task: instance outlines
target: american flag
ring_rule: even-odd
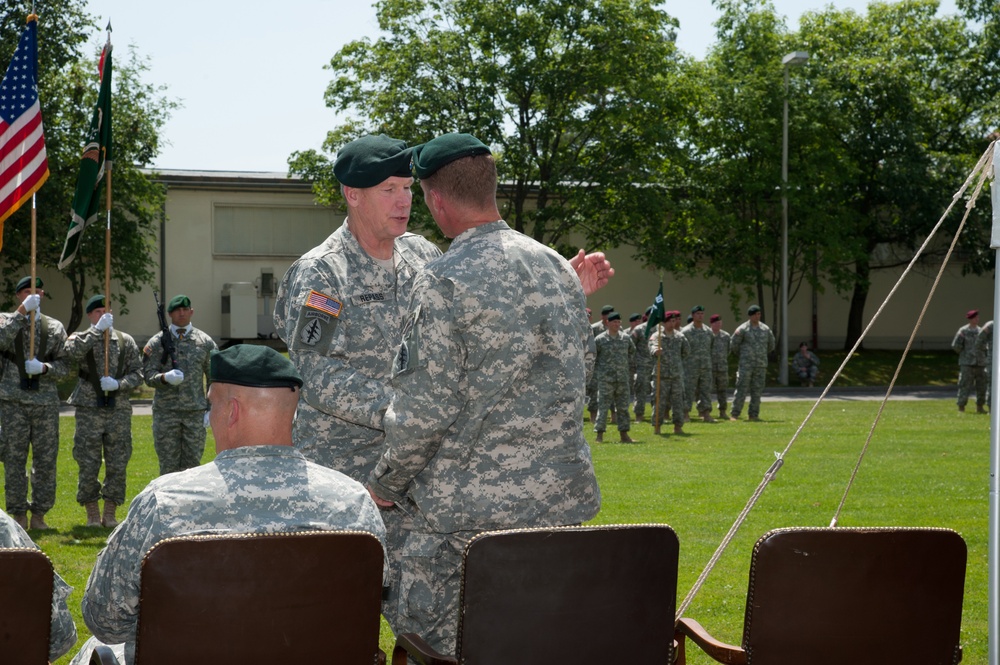
[[[308,296],[305,304],[306,306],[329,314],[335,317],[339,317],[342,305],[340,301],[313,290],[311,290]]]
[[[37,17],[31,14],[10,64],[0,85],[0,247],[2,247],[2,223],[9,217],[40,188],[49,175],[37,86],[36,68],[37,58]]]

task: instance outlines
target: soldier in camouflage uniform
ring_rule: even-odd
[[[587,404],[587,408],[591,422],[596,424],[597,412],[599,405],[599,384],[596,372],[589,376],[586,388]],[[601,319],[591,324],[592,333],[595,338],[607,330],[607,323],[609,314],[615,310],[612,305],[604,305],[601,310]]]
[[[552,250],[515,231],[502,221],[496,206],[496,169],[487,146],[470,136],[451,133],[414,149],[414,163],[428,206],[444,235],[455,239],[447,253],[427,266],[418,278],[393,371],[394,396],[385,417],[386,451],[371,475],[369,487],[380,506],[390,506],[408,496],[416,505],[412,528],[404,547],[398,631],[418,633],[441,653],[455,653],[462,552],[471,538],[485,530],[575,524],[594,518],[600,507],[600,494],[582,427],[586,377],[593,362],[594,338],[585,315],[585,294],[572,266]]]
[[[115,644],[117,652],[124,652],[124,663],[133,664],[139,601],[141,559],[152,546],[167,538],[194,533],[272,533],[309,530],[356,530],[370,532],[384,542],[384,528],[378,511],[364,487],[339,472],[309,462],[292,445],[292,424],[302,381],[291,362],[269,347],[257,345],[237,345],[212,355],[209,394],[211,422],[218,456],[205,465],[152,480],[133,500],[120,526],[111,534],[92,571],[82,601],[82,616],[95,638],[88,641],[74,659],[73,664],[89,663],[90,652],[97,643]]]
[[[622,443],[633,443],[628,433],[630,426],[628,408],[631,379],[629,367],[634,364],[635,348],[631,337],[621,332],[621,315],[615,311],[608,315],[607,330],[595,338],[596,349],[594,374],[598,376],[599,396],[598,418],[595,428],[598,442],[603,442],[603,434],[606,429],[608,413],[613,407],[618,416],[616,422]]]
[[[654,365],[652,357],[649,352],[648,341],[646,330],[646,325],[650,311],[648,311],[640,317],[640,322],[632,327],[630,334],[636,350],[635,374],[633,386],[634,410],[637,422],[643,422],[646,407],[650,399],[651,391],[651,378]]]
[[[66,356],[79,365],[79,381],[68,402],[75,407],[76,427],[74,437],[73,455],[79,467],[77,501],[85,507],[88,527],[113,527],[117,525],[116,509],[126,501],[126,468],[132,453],[131,417],[132,407],[129,399],[131,392],[143,382],[142,359],[137,344],[131,336],[113,328],[113,315],[106,310],[104,295],[95,295],[87,303],[85,309],[91,327],[69,336],[66,346]],[[105,465],[105,481],[102,488],[99,477],[102,459]],[[105,334],[108,338],[107,371],[105,375]],[[103,515],[97,503],[102,496],[104,500]]]
[[[977,353],[981,354],[985,360],[986,384],[986,405],[991,407],[992,380],[991,382],[992,368],[993,336],[993,320],[990,320],[981,327],[979,335],[977,336],[976,345]]]
[[[40,313],[39,306],[44,293],[41,278],[36,278],[35,287],[40,290],[33,293],[30,276],[17,282],[15,294],[20,303],[15,312],[0,316],[0,352],[3,356],[2,377],[0,381],[0,447],[5,468],[5,486],[6,508],[20,527],[28,528],[26,512],[31,511],[30,529],[49,529],[43,517],[54,505],[56,494],[56,464],[59,442],[59,400],[56,382],[68,374],[69,364],[64,354],[66,332],[60,322]],[[31,502],[28,501],[28,481],[26,476],[29,448],[31,452]],[[35,320],[33,352],[30,338],[32,324],[30,318]]]
[[[727,419],[727,396],[729,372],[728,367],[728,358],[730,351],[730,334],[722,329],[722,316],[714,313],[710,318],[710,326],[713,334],[712,355],[713,380],[712,384],[715,392],[718,405],[720,418]]]
[[[711,415],[712,361],[712,345],[714,337],[709,327],[704,324],[704,307],[696,304],[691,311],[691,322],[681,329],[690,346],[690,352],[684,362],[685,382],[685,420],[689,420],[689,414],[693,405],[697,399],[698,415],[706,422],[715,422]]]
[[[68,609],[66,601],[73,589],[58,574],[54,573],[51,606],[51,620],[49,636],[49,662],[53,662],[72,648],[77,641],[77,632],[73,618]],[[39,549],[24,530],[7,515],[0,512],[0,548],[22,548]],[[7,634],[6,639],[19,640],[20,636]],[[6,611],[14,611],[11,607]]]
[[[759,416],[761,396],[765,385],[768,356],[775,348],[775,339],[769,327],[760,321],[762,312],[758,305],[753,305],[748,308],[748,320],[737,327],[731,338],[731,353],[738,358],[736,384],[730,421],[737,421],[749,393],[749,404],[748,415],[750,421],[759,421]]]
[[[665,418],[667,412],[672,410],[673,434],[684,434],[683,429],[685,406],[684,384],[685,380],[684,361],[690,352],[690,344],[679,328],[681,312],[673,310],[665,313],[665,319],[650,336],[648,346],[655,363],[654,370],[655,383],[654,390],[658,396],[653,412],[653,426],[659,428]]]
[[[163,349],[164,330],[154,335],[144,347],[143,374],[146,385],[155,389],[152,407],[154,447],[158,457],[160,474],[171,473],[200,465],[206,441],[205,410],[209,407],[205,395],[205,380],[208,376],[210,353],[218,348],[211,337],[190,324],[193,312],[190,299],[185,295],[176,295],[166,306],[171,322],[168,332],[172,339],[176,357],[176,367],[173,366],[173,359],[165,355]]]
[[[959,363],[960,369],[958,387],[957,405],[960,412],[964,412],[967,403],[972,390],[976,390],[976,401],[977,413],[986,413],[984,406],[986,402],[986,367],[987,363],[985,354],[978,350],[976,344],[980,330],[978,325],[979,319],[978,310],[971,310],[965,315],[969,322],[959,329],[952,343],[952,347],[959,355]]]

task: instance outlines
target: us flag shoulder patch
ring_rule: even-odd
[[[311,289],[305,303],[305,306],[328,314],[334,317],[339,317],[342,307],[342,303],[334,298]]]

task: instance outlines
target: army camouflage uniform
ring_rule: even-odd
[[[738,360],[736,383],[731,416],[738,419],[749,392],[749,403],[748,414],[750,418],[759,418],[760,402],[766,379],[766,370],[768,363],[768,354],[775,349],[775,339],[769,327],[764,322],[755,327],[748,320],[737,327],[732,336],[730,346],[732,354],[737,356]]]
[[[800,350],[793,355],[791,366],[801,381],[811,386],[818,374],[818,370],[820,363],[818,356],[811,351],[807,351],[804,355]]]
[[[192,326],[183,339],[179,339],[171,326],[178,367],[184,374],[184,380],[177,386],[166,384],[161,376],[172,369],[170,357],[163,359],[162,342],[163,331],[156,334],[148,341],[143,350],[143,375],[146,384],[155,389],[152,407],[154,447],[159,460],[159,471],[161,475],[199,466],[204,453],[206,440],[205,412],[208,408],[206,389],[211,352],[218,349],[211,336]]]
[[[142,360],[138,346],[131,336],[115,329],[109,329],[108,375],[120,381],[118,390],[108,395],[114,399],[111,406],[98,405],[98,395],[104,397],[99,384],[100,377],[105,375],[104,333],[91,325],[87,330],[70,335],[66,344],[66,356],[79,365],[79,380],[67,403],[75,406],[76,427],[74,437],[73,457],[80,467],[76,500],[82,505],[103,499],[120,506],[126,502],[126,468],[132,453],[131,419],[132,407],[129,399],[131,392],[143,383]],[[105,465],[105,481],[102,489],[99,477],[102,460]]]
[[[654,379],[658,368],[659,372],[658,381],[654,381],[654,391],[658,391],[658,402],[654,405],[653,414],[654,427],[660,426],[664,419],[664,414],[668,411],[672,411],[672,421],[675,426],[675,430],[683,425],[686,405],[684,391],[685,376],[683,362],[690,352],[690,345],[684,334],[677,330],[665,331],[660,323],[650,336],[648,346],[655,363],[654,368]],[[657,356],[662,347],[663,351],[657,363]]]
[[[684,362],[685,408],[684,412],[689,413],[693,405],[697,402],[697,411],[700,416],[704,417],[710,414],[712,409],[711,394],[713,377],[712,370],[712,345],[714,337],[710,327],[704,323],[699,329],[693,322],[681,328],[681,332],[689,342],[690,352]]]
[[[630,333],[636,350],[635,363],[636,367],[633,387],[634,405],[634,412],[637,419],[641,421],[644,417],[646,406],[650,400],[651,390],[651,379],[654,366],[654,360],[649,351],[648,340],[646,334],[646,324],[642,323],[634,328]]]
[[[24,364],[30,349],[28,337],[31,325],[28,317],[17,313],[0,314],[0,352],[3,356],[0,383],[0,447],[5,467],[5,492],[7,513],[22,515],[29,510],[34,514],[43,515],[53,507],[56,495],[56,464],[59,442],[59,400],[56,383],[69,372],[69,364],[64,354],[66,333],[61,323],[53,318],[42,315],[35,324],[34,347],[36,357],[46,365],[46,371],[37,377],[37,389],[22,389],[22,381],[26,379]],[[28,481],[25,472],[31,448],[31,502],[28,501]]]
[[[595,340],[596,350],[594,374],[597,376],[599,397],[598,416],[595,431],[602,432],[606,431],[608,412],[613,409],[617,414],[616,426],[620,432],[627,432],[631,428],[628,409],[631,379],[629,368],[635,358],[635,346],[630,336],[621,330],[616,337],[611,337],[610,331],[602,332]]]
[[[49,642],[49,661],[53,662],[72,648],[77,641],[77,632],[73,618],[68,609],[66,601],[73,589],[56,573],[54,573],[51,607],[51,622]],[[20,527],[7,515],[0,513],[0,548],[20,548],[39,549],[24,530]]]
[[[586,409],[591,415],[596,414],[599,407],[599,384],[596,372],[589,375],[585,391],[587,399]],[[591,329],[594,339],[607,330],[602,319],[591,324]]]
[[[384,434],[382,420],[391,395],[389,384],[392,362],[401,338],[401,329],[416,274],[429,261],[441,255],[440,249],[419,235],[406,233],[396,238],[394,254],[395,274],[389,272],[365,252],[344,222],[327,240],[298,259],[287,271],[279,287],[274,312],[276,333],[287,343],[290,357],[304,381],[293,431],[293,444],[311,461],[340,471],[363,484],[383,452]],[[399,557],[407,532],[409,507],[383,511],[387,534],[387,550],[390,556],[389,591],[383,608],[388,622],[395,629],[395,602]]]
[[[182,535],[238,533],[271,533],[312,530],[358,530],[372,533],[384,542],[384,528],[377,508],[364,487],[340,473],[309,462],[291,446],[248,446],[220,452],[213,461],[177,474],[156,478],[132,500],[127,517],[109,537],[107,545],[99,554],[86,586],[82,604],[82,616],[97,640],[88,641],[72,663],[89,663],[89,654],[96,643],[125,644],[126,663],[134,663],[134,648],[139,606],[140,568],[144,553],[163,539]]]
[[[981,354],[985,361],[986,385],[986,404],[991,406],[992,380],[991,382],[992,370],[993,334],[993,320],[990,320],[982,326],[976,340],[976,346],[977,354]]]
[[[960,369],[958,386],[957,405],[963,410],[968,401],[971,391],[975,389],[977,409],[981,410],[986,402],[986,368],[987,364],[985,353],[979,350],[976,343],[980,332],[980,327],[968,324],[961,327],[956,334],[951,346],[959,355],[959,363]]]
[[[713,340],[711,349],[712,359],[712,369],[713,377],[712,384],[716,397],[721,418],[726,418],[728,381],[729,377],[728,358],[730,351],[730,333],[720,329],[717,335],[713,333]]]
[[[594,338],[586,319],[584,294],[573,268],[555,253],[497,220],[459,234],[443,257],[427,265],[417,280],[393,372],[394,396],[385,417],[386,451],[370,477],[369,484],[381,498],[399,502],[407,494],[415,503],[416,511],[403,554],[398,632],[417,632],[442,653],[454,653],[462,549],[471,538],[485,530],[576,524],[593,518],[600,508],[600,494],[582,424],[586,379],[594,357]]]

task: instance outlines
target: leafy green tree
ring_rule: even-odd
[[[35,11],[39,16],[39,89],[50,176],[37,195],[37,265],[54,268],[59,258],[68,228],[80,156],[98,91],[97,49],[87,44],[98,33],[102,45],[105,37],[87,13],[83,0],[36,0]],[[149,65],[131,49],[116,47],[113,73],[114,165],[112,172],[112,274],[119,291],[111,295],[114,311],[127,313],[127,293],[135,293],[154,278],[152,250],[166,192],[141,171],[155,160],[160,148],[160,130],[177,103],[166,98],[164,89],[142,81]],[[93,294],[103,291],[105,244],[104,186],[99,221],[86,231],[76,258],[63,274],[71,283],[73,297],[70,311],[60,317],[71,331],[82,321],[83,302]],[[3,284],[0,305],[10,307],[14,283],[30,269],[30,204],[26,204],[6,221],[0,268]],[[4,6],[0,11],[0,63],[6,68],[27,18],[23,8]]]
[[[872,271],[905,265],[936,222],[984,148],[991,129],[983,111],[996,94],[996,83],[978,80],[982,62],[981,33],[974,32],[961,17],[937,17],[937,0],[910,0],[895,3],[871,2],[866,15],[829,9],[803,15],[798,39],[812,55],[809,67],[810,91],[820,103],[813,109],[827,150],[836,157],[836,169],[817,174],[824,184],[829,219],[842,233],[841,253],[854,273],[845,347],[850,349],[862,333]],[[980,205],[973,213],[965,246],[969,249],[989,247],[983,240],[986,210]],[[970,254],[967,269],[983,270],[983,257]],[[950,226],[956,229],[960,212]]]
[[[684,62],[673,44],[675,22],[651,0],[428,0],[383,0],[376,5],[382,38],[352,42],[334,56],[329,67],[336,75],[326,91],[327,105],[354,118],[329,133],[322,149],[295,153],[290,160],[291,170],[314,180],[320,201],[330,202],[339,195],[328,155],[355,136],[370,132],[383,132],[416,143],[448,131],[471,132],[492,146],[498,159],[505,216],[512,226],[550,245],[566,249],[572,232],[609,242],[639,236],[644,225],[661,223],[668,188],[658,187],[665,163],[682,163],[685,157],[678,128],[685,120]],[[425,223],[420,205],[414,207],[415,224]]]

